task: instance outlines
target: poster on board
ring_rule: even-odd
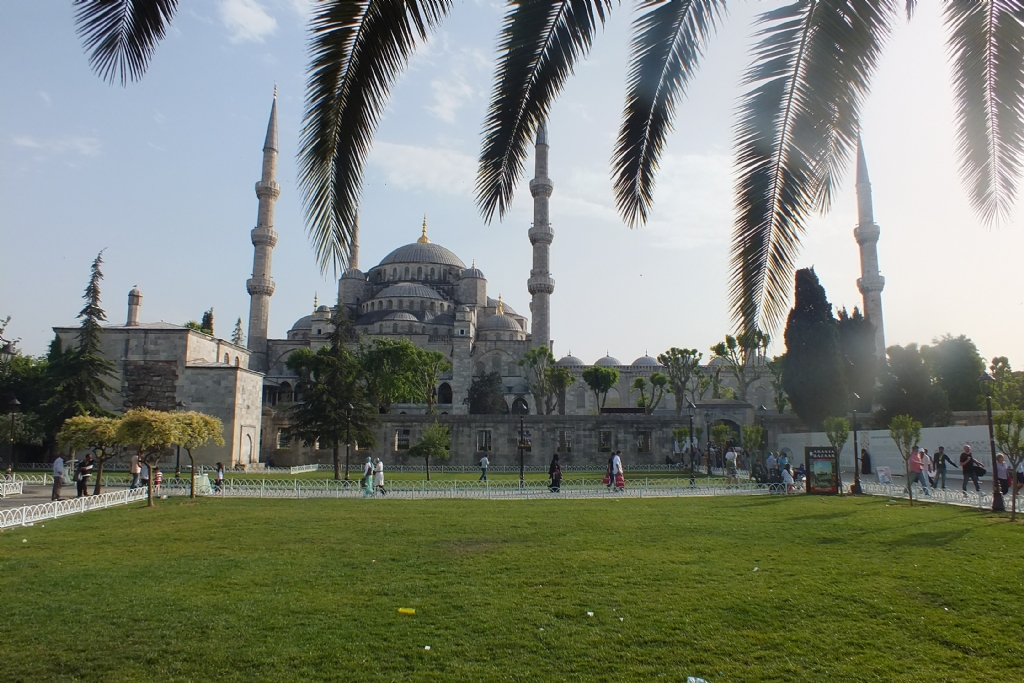
[[[890,467],[880,467],[882,466],[876,468],[877,478],[879,484],[894,484],[892,477]]]
[[[821,446],[817,447],[805,447],[805,467],[807,471],[807,493],[820,495],[825,494],[838,494],[839,490],[837,473],[838,469],[837,455],[835,449],[830,446]]]

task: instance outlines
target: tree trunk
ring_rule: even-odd
[[[334,480],[341,480],[341,476],[340,453],[339,448],[337,442],[335,442],[333,448]]]
[[[429,460],[429,456],[425,456],[426,474],[426,480],[429,481],[430,479]]]
[[[196,497],[196,469],[194,459],[190,449],[186,448],[187,453],[190,461],[191,467],[191,481],[190,498],[193,499]]]
[[[154,480],[153,465],[149,463],[148,459],[145,461],[148,472],[147,487],[148,507],[155,507],[154,498]]]
[[[101,484],[103,472],[103,466],[104,462],[100,460],[97,465],[97,476],[96,481],[94,487],[93,495],[100,495],[101,491]]]

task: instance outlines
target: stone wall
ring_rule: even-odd
[[[174,410],[177,402],[177,389],[178,373],[177,362],[173,361],[124,361],[124,408],[128,410],[140,407],[163,411]]]

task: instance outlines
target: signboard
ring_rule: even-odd
[[[877,467],[876,472],[879,485],[880,484],[893,484],[891,469],[888,467]]]
[[[839,490],[837,473],[838,469],[837,454],[834,448],[830,446],[822,447],[805,447],[805,465],[807,472],[807,494],[838,494]]]

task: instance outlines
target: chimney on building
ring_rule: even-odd
[[[129,292],[128,299],[128,312],[126,326],[139,326],[139,313],[141,305],[142,295],[137,285]]]

